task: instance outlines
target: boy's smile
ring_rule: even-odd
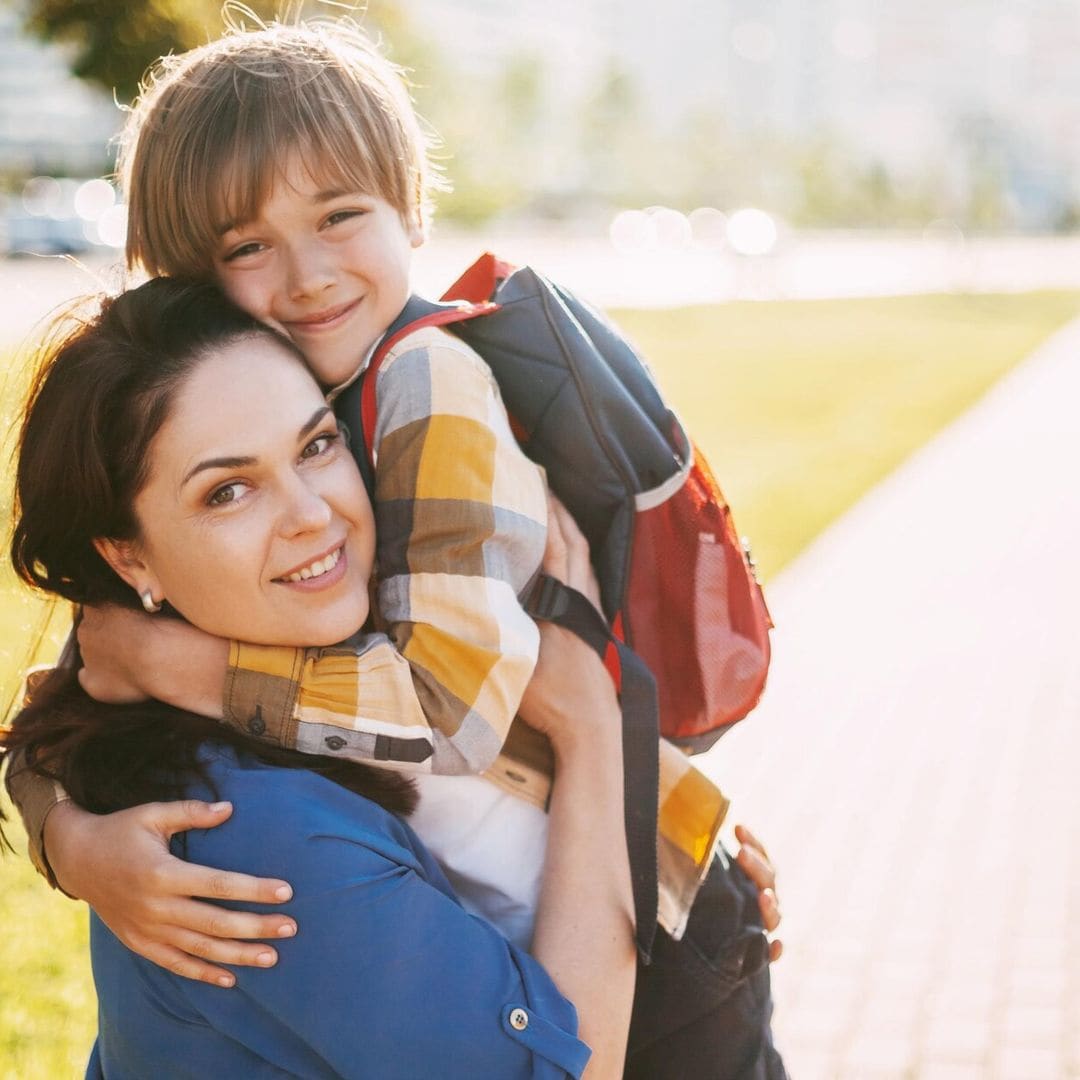
[[[253,221],[232,223],[222,235],[215,259],[217,277],[227,295],[250,314],[288,335],[302,351],[316,377],[329,388],[351,379],[369,350],[399,314],[408,297],[412,250],[424,240],[420,224],[407,225],[395,207],[379,196],[341,190],[339,185],[317,181],[294,153]]]

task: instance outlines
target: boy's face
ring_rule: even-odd
[[[319,381],[331,388],[351,378],[368,351],[399,314],[409,295],[409,274],[412,252],[424,239],[419,223],[409,227],[395,208],[378,196],[338,190],[315,179],[294,154],[254,221],[236,224],[222,235],[214,260],[218,280],[231,299],[253,316],[286,334],[299,347]]]

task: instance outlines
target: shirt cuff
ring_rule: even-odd
[[[270,743],[285,747],[292,745],[296,701],[304,664],[304,649],[254,645],[231,641],[223,710],[225,721],[235,728]]]
[[[49,813],[59,804],[71,798],[60,784],[26,768],[26,757],[20,752],[13,755],[8,764],[6,782],[8,792],[23,821],[27,834],[29,858],[35,868],[53,888],[60,888],[45,853],[44,826]]]
[[[579,1078],[592,1055],[591,1048],[578,1037],[578,1017],[576,1007],[561,994],[548,973],[532,957],[509,945],[521,973],[524,993],[523,999],[504,1003],[500,1017],[504,1032],[530,1050],[538,1060],[534,1075],[545,1078],[554,1075]]]

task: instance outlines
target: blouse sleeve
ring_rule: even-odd
[[[283,908],[297,919],[297,937],[276,943],[280,959],[273,970],[238,968],[236,987],[227,992],[177,979],[194,1007],[224,1034],[244,1038],[252,1032],[251,1016],[272,1017],[283,1038],[298,1040],[340,1076],[578,1078],[591,1053],[577,1037],[577,1012],[536,960],[513,946],[486,921],[467,914],[453,896],[440,871],[409,829],[376,807],[302,770],[289,770],[283,780],[288,787],[315,786],[319,797],[227,791],[236,808],[233,819],[217,829],[189,835],[189,858],[257,874],[282,873],[292,884],[295,898]],[[366,821],[348,813],[359,803],[367,809]],[[279,777],[283,770],[261,770]]]

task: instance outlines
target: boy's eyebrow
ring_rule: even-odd
[[[357,190],[342,187],[323,189],[310,197],[310,202],[316,205],[321,205],[339,198],[362,193]],[[243,226],[248,222],[234,219],[219,224],[216,229],[218,236],[223,237],[228,233]]]
[[[246,467],[257,463],[257,458],[252,456],[224,456],[202,460],[190,469],[181,482],[181,488],[185,485],[195,476],[204,471],[215,469],[226,469]],[[327,404],[317,409],[307,421],[300,428],[298,434],[298,440],[302,439],[321,423],[324,417],[332,411]]]

